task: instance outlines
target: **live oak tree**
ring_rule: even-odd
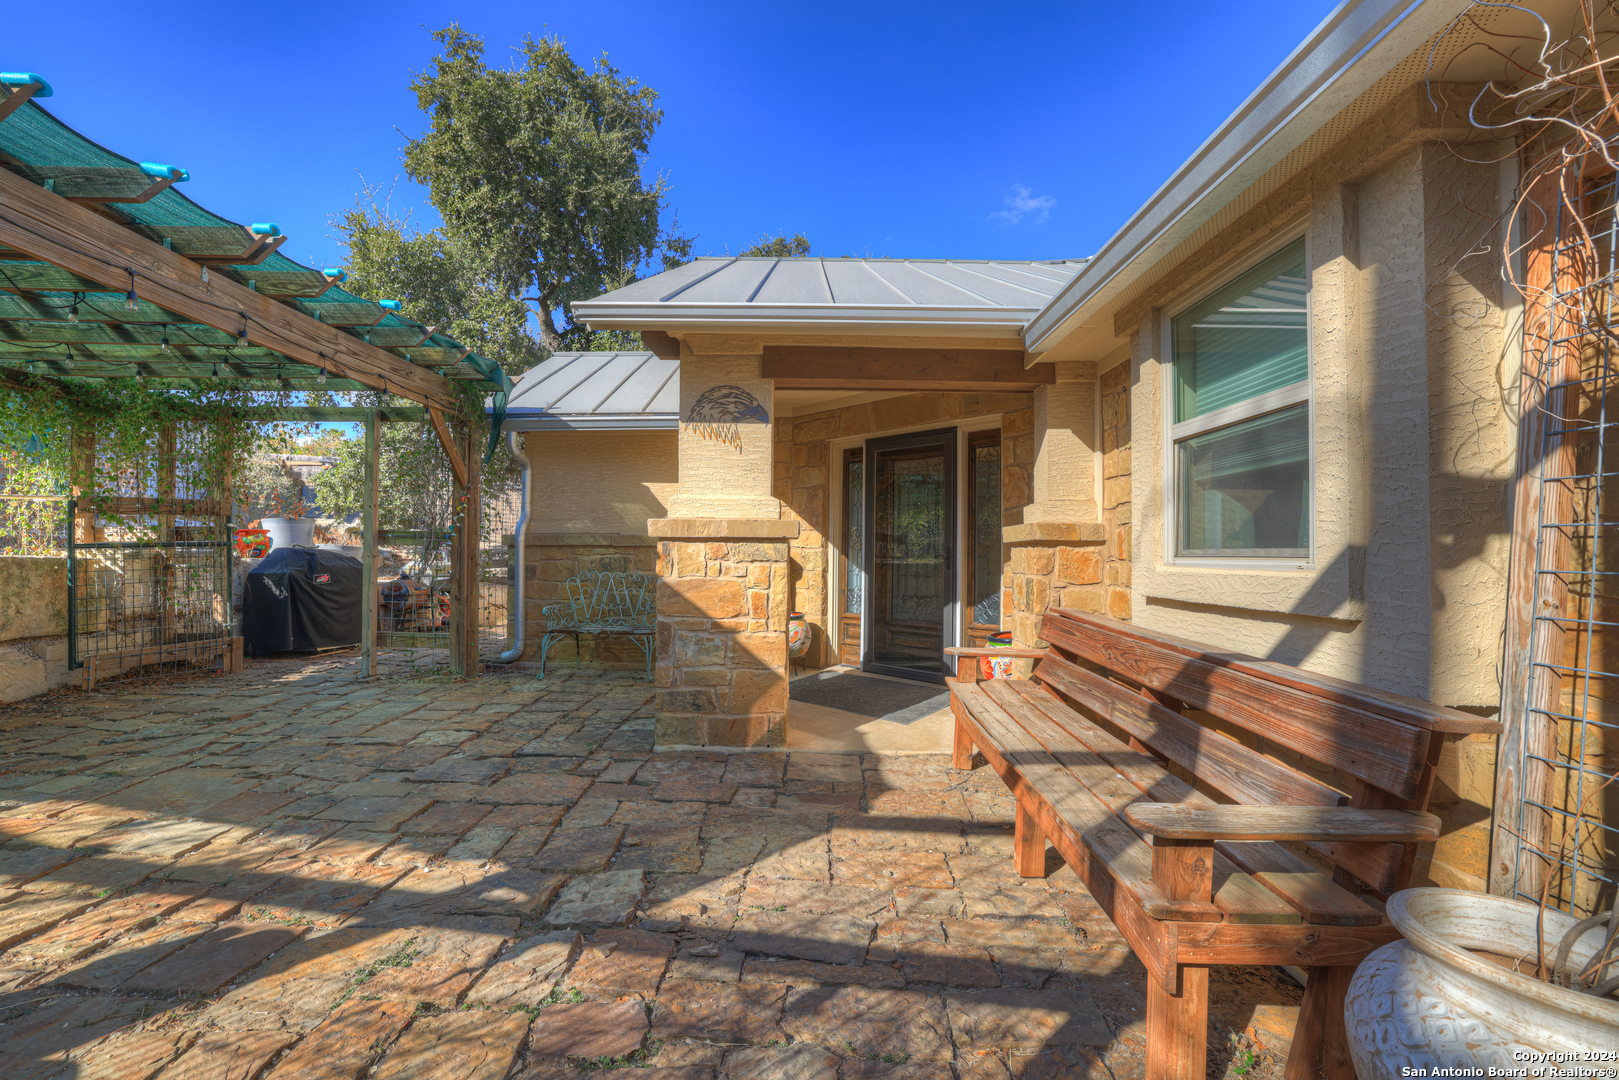
[[[691,241],[663,228],[667,185],[662,175],[648,181],[641,175],[650,140],[662,118],[655,91],[623,76],[601,56],[587,70],[573,60],[560,37],[524,38],[515,66],[500,69],[484,63],[484,41],[454,25],[434,33],[443,51],[411,84],[430,126],[404,148],[407,175],[425,185],[445,225],[417,241],[439,246],[443,272],[472,277],[472,290],[532,305],[540,343],[550,352],[587,344],[589,336],[570,319],[570,305],[634,279],[636,270],[661,255],[671,265],[688,257]]]

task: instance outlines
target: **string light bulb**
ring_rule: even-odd
[[[126,308],[130,311],[137,311],[139,308],[139,302],[136,290],[136,272],[130,267],[130,287],[126,295]]]
[[[78,306],[80,297],[83,295],[76,292],[70,305],[68,317],[71,323],[77,323],[79,320]]]
[[[167,336],[167,329],[165,325],[162,334],[161,343],[161,351],[165,353],[169,352],[169,344]]]
[[[318,378],[318,382],[324,384],[327,380],[327,369],[323,366],[320,370]]]
[[[216,363],[212,366],[211,377],[217,379],[219,376],[219,371],[218,364]]]

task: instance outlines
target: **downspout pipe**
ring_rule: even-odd
[[[520,447],[518,431],[506,430],[507,448],[519,462],[521,470],[521,510],[515,527],[514,548],[514,565],[508,569],[515,573],[516,598],[515,607],[514,642],[513,647],[499,655],[498,662],[508,664],[520,661],[525,651],[526,625],[525,607],[526,599],[526,533],[530,518],[532,493],[532,468],[530,460]]]

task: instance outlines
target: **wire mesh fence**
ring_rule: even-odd
[[[119,677],[143,677],[231,667],[233,650],[229,521],[223,515],[192,518],[136,515],[115,526],[94,526],[83,541],[67,530],[68,592],[68,660],[70,669],[83,669],[86,689]],[[71,499],[65,506],[70,521],[79,504]]]
[[[1547,412],[1542,445],[1539,514],[1535,536],[1535,573],[1526,731],[1518,774],[1525,779],[1516,822],[1518,853],[1514,894],[1582,916],[1611,907],[1619,884],[1619,734],[1619,370],[1615,369],[1613,326],[1619,282],[1619,218],[1616,214],[1616,176],[1612,173],[1587,182],[1581,199],[1561,202],[1549,217],[1549,263],[1538,299],[1545,311],[1545,332],[1531,336],[1524,363],[1528,377],[1544,381]]]

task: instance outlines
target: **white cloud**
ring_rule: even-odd
[[[1004,203],[1007,209],[993,212],[989,215],[990,219],[1005,225],[1019,224],[1026,216],[1035,224],[1045,221],[1056,201],[1053,197],[1044,195],[1036,196],[1029,187],[1022,185],[1014,185],[1012,192],[1005,198]]]

